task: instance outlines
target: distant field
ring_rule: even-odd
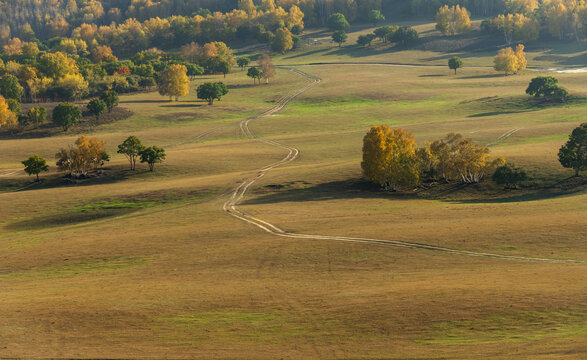
[[[273,140],[300,149],[300,159],[267,173],[248,193],[241,209],[292,232],[398,240],[496,254],[584,261],[573,264],[483,258],[379,245],[275,237],[223,213],[222,206],[237,185],[287,154],[283,149],[243,138],[237,123],[274,106],[279,99],[305,84],[304,78],[282,68],[270,86],[255,86],[239,69],[225,78],[231,92],[212,108],[195,99],[194,91],[178,103],[170,103],[156,93],[123,96],[121,105],[135,112],[132,118],[99,127],[90,135],[105,139],[109,153],[130,133],[167,149],[167,160],[151,173],[143,166],[132,175],[123,156],[114,155],[105,176],[75,185],[63,185],[54,165],[41,185],[18,173],[8,174],[33,152],[52,160],[57,149],[72,144],[78,134],[67,133],[53,138],[0,140],[0,357],[89,358],[204,358],[497,359],[584,359],[586,355],[587,211],[586,177],[571,179],[572,171],[561,167],[555,155],[573,128],[587,120],[587,73],[555,75],[574,97],[568,103],[546,106],[523,95],[534,72],[505,77],[489,68],[471,68],[466,65],[490,66],[490,52],[471,53],[456,76],[444,64],[450,54],[422,49],[360,55],[359,50],[319,45],[314,53],[309,47],[274,60],[321,78],[321,83],[296,98],[279,113],[252,121],[250,127],[262,139]],[[419,144],[456,131],[526,169],[533,178],[520,190],[506,191],[489,181],[470,186],[450,184],[412,193],[388,194],[361,180],[360,166],[362,138],[370,126],[384,123],[413,131]],[[583,44],[563,44],[554,50],[536,50],[530,58],[559,52],[577,67],[587,52]],[[308,65],[315,62],[392,62],[443,66]],[[567,61],[529,60],[529,67],[558,66]],[[417,26],[424,35],[434,36],[429,23]],[[499,137],[513,130],[512,135],[498,141]]]

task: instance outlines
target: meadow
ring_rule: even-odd
[[[456,52],[421,49],[362,49],[321,43],[273,59],[281,67],[269,86],[253,84],[239,68],[227,76],[198,77],[191,86],[210,79],[226,82],[231,92],[213,107],[195,99],[195,91],[175,104],[152,92],[121,97],[121,105],[135,114],[128,119],[97,127],[91,135],[105,140],[112,157],[104,176],[74,185],[65,185],[53,165],[41,184],[15,170],[33,152],[52,160],[55,151],[76,141],[75,131],[52,137],[0,141],[0,357],[89,358],[230,358],[469,359],[474,358],[583,359],[587,353],[586,255],[587,199],[585,175],[577,179],[557,162],[557,152],[572,129],[587,119],[587,73],[553,74],[574,97],[565,104],[543,104],[523,94],[535,71],[507,77],[490,69],[494,48],[470,52],[456,75],[444,64]],[[360,169],[362,138],[371,126],[384,123],[413,132],[419,144],[457,131],[527,170],[532,179],[519,190],[506,190],[489,181],[467,186],[451,184],[393,195],[363,181]],[[221,208],[235,188],[265,166],[285,157],[285,150],[243,136],[238,123],[275,106],[282,97],[308,83],[288,67],[293,67],[320,78],[321,82],[298,96],[278,113],[253,120],[248,126],[260,138],[300,149],[299,159],[270,171],[251,188],[240,208],[289,232],[406,241],[477,252],[548,259],[556,261],[523,261],[487,258],[397,247],[326,240],[279,238],[226,214]],[[152,173],[143,165],[133,174],[123,156],[116,154],[116,145],[130,134],[167,149],[167,160]],[[529,50],[529,68],[581,67],[587,50],[584,43]],[[432,24],[420,24],[418,30],[433,37]],[[370,29],[357,29],[348,38],[352,39]]]

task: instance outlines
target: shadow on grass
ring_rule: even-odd
[[[125,215],[139,210],[139,208],[114,208],[110,209],[98,209],[91,211],[86,211],[72,212],[33,218],[9,224],[4,227],[5,229],[15,231],[35,230],[39,229],[72,225]]]
[[[428,75],[420,75],[417,77],[422,77],[426,78],[431,77],[445,77],[448,75],[444,74],[430,74]]]
[[[199,103],[177,103],[166,105],[161,105],[161,107],[170,108],[198,108],[203,106],[207,103],[201,102],[197,102]]]
[[[498,74],[493,74],[477,75],[467,76],[463,76],[457,77],[460,79],[480,79],[497,78],[501,78],[505,77],[505,75],[500,73]]]
[[[467,204],[500,203],[527,202],[574,195],[585,190],[587,183],[587,177],[571,177],[546,187],[538,187],[520,190],[497,190],[494,185],[486,182],[479,184],[444,183],[424,184],[416,191],[411,190],[395,192],[385,192],[377,185],[362,179],[350,179],[307,186],[307,183],[293,182],[282,184],[268,185],[255,191],[256,196],[245,201],[242,205],[269,204],[290,202],[324,201],[346,199],[399,199],[404,200],[415,199],[436,200],[450,203]]]

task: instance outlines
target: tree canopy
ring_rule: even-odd
[[[39,177],[40,172],[45,171],[45,172],[49,170],[49,167],[44,159],[37,154],[31,156],[26,160],[21,162],[24,166],[24,171],[29,175],[36,175],[36,179],[37,183],[40,180]]]
[[[563,167],[575,170],[575,176],[579,176],[579,173],[587,169],[587,123],[583,123],[573,130],[566,144],[561,147],[558,154],[559,160]]]
[[[54,108],[52,116],[52,121],[57,125],[62,127],[65,132],[72,126],[78,124],[82,116],[81,109],[77,105],[69,103],[62,103]]]

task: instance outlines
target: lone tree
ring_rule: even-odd
[[[154,171],[154,165],[157,163],[162,163],[166,156],[164,149],[156,146],[152,146],[146,148],[141,151],[140,155],[142,163],[148,163],[150,171]]]
[[[27,117],[29,122],[31,122],[35,124],[35,128],[38,128],[40,124],[47,120],[47,112],[46,108],[42,107],[32,107],[27,113]]]
[[[106,103],[102,100],[101,100],[97,98],[90,100],[86,107],[91,114],[96,116],[96,121],[98,121],[101,114],[105,112],[107,107]]]
[[[175,100],[178,101],[180,97],[189,94],[189,79],[187,75],[187,68],[183,65],[172,65],[167,69],[162,71],[158,84],[159,88],[159,94],[170,97],[170,102],[175,96]]]
[[[492,176],[493,181],[500,185],[505,185],[505,189],[514,189],[523,181],[528,179],[526,172],[522,169],[511,164],[506,164],[497,168]]]
[[[344,15],[340,13],[335,13],[328,18],[327,23],[328,26],[331,31],[341,30],[345,31],[350,28],[350,25]]]
[[[57,125],[62,127],[65,132],[72,126],[78,124],[82,116],[82,112],[80,108],[74,104],[68,103],[62,103],[54,108],[53,113],[52,121]]]
[[[262,71],[255,67],[250,67],[247,72],[247,76],[253,78],[254,82],[255,85],[258,79],[260,84],[260,80],[263,76]]]
[[[533,78],[530,83],[526,90],[526,94],[531,95],[535,97],[542,97],[546,99],[557,99],[561,101],[565,101],[568,95],[568,91],[563,88],[558,86],[558,80],[551,76],[544,76],[546,77],[538,76],[540,77]]]
[[[244,72],[244,68],[248,66],[250,64],[251,60],[247,57],[241,57],[237,59],[237,64]]]
[[[579,127],[575,128],[572,132],[567,143],[561,147],[558,154],[560,162],[564,168],[571,168],[575,170],[575,176],[579,176],[580,171],[587,169],[587,123],[582,123]]]
[[[118,153],[123,154],[127,157],[130,163],[131,171],[134,171],[136,168],[136,161],[139,156],[144,149],[145,148],[140,140],[135,136],[129,136],[122,144],[118,145]]]
[[[228,94],[228,90],[224,83],[219,82],[217,83],[208,82],[198,86],[197,91],[197,97],[200,99],[207,100],[209,105],[213,105],[214,100],[220,100],[222,96]]]
[[[275,76],[274,66],[269,55],[265,53],[259,58],[259,65],[262,71],[262,76],[265,81],[266,84],[269,84],[269,79]]]
[[[44,159],[37,154],[31,156],[26,160],[21,162],[25,166],[24,171],[29,175],[36,175],[36,182],[40,181],[39,175],[41,171],[48,171],[49,167]]]
[[[100,95],[100,99],[105,102],[106,105],[108,109],[108,112],[111,112],[113,108],[117,106],[119,103],[119,96],[117,92],[115,91],[105,91]]]
[[[375,26],[380,22],[386,21],[385,20],[385,16],[378,10],[371,10],[368,14],[368,20]]]
[[[346,32],[342,30],[338,30],[333,33],[332,38],[333,41],[339,44],[339,47],[341,47],[344,42],[346,42],[348,37],[347,36]]]
[[[463,62],[460,57],[454,56],[448,60],[448,65],[450,69],[454,70],[456,76],[457,70],[457,69],[463,67]]]

